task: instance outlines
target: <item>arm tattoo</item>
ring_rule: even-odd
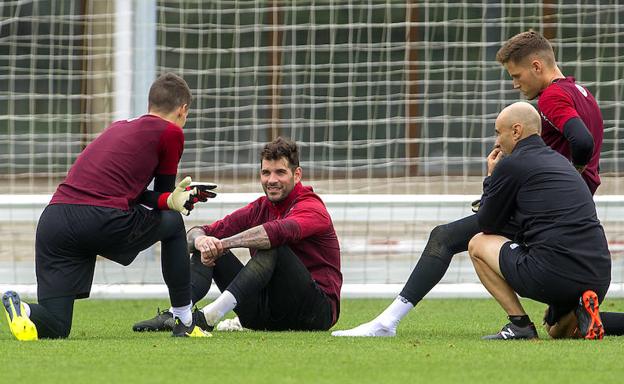
[[[227,238],[221,239],[223,245],[225,249],[238,248],[268,249],[271,248],[270,240],[263,226],[259,225],[233,236]]]

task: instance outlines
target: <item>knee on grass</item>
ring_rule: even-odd
[[[557,321],[550,325],[547,316],[548,318],[548,309],[546,309],[544,324],[544,328],[551,338],[558,339],[577,338],[577,318],[573,310],[572,311],[558,319]]]

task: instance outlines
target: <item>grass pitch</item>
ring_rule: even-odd
[[[566,340],[552,341],[540,330],[541,340],[512,342],[482,341],[479,336],[498,331],[507,320],[494,300],[464,300],[425,300],[400,324],[398,336],[394,338],[334,338],[327,332],[215,332],[211,339],[173,339],[169,333],[133,333],[130,328],[134,322],[154,315],[156,307],[167,307],[166,301],[146,300],[80,300],[76,303],[72,333],[70,340],[49,340],[33,342],[17,342],[10,336],[4,315],[0,325],[0,383],[247,383],[490,383],[547,383],[590,382],[601,383],[620,382],[624,376],[624,337],[608,337],[601,341]],[[335,329],[345,329],[371,319],[388,305],[391,299],[379,300],[343,300],[341,318]],[[544,306],[527,300],[525,306],[536,323],[540,321]],[[624,300],[607,300],[600,308],[604,311],[624,311]]]

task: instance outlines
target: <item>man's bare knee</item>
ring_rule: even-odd
[[[479,254],[479,247],[481,242],[482,234],[480,233],[472,237],[473,238],[469,241],[468,248],[468,252],[471,259],[480,259]]]

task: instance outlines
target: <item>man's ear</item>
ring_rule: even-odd
[[[188,112],[189,107],[188,104],[184,104],[178,108],[177,113],[179,118],[186,115]]]
[[[302,174],[303,172],[301,167],[297,167],[294,172],[294,175],[295,183],[298,183],[302,178]]]
[[[519,123],[516,123],[511,126],[512,131],[512,137],[513,137],[515,141],[519,141],[522,136],[523,130],[523,128],[521,124]]]
[[[542,61],[536,58],[534,59],[533,59],[531,63],[531,67],[534,72],[541,73],[543,69],[543,65]]]

